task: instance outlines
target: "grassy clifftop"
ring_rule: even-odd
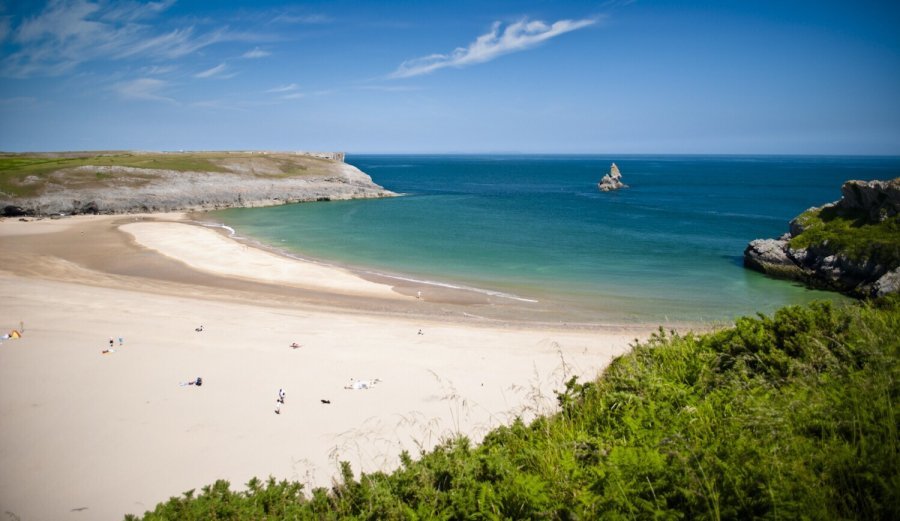
[[[291,176],[306,176],[327,175],[334,170],[332,161],[304,155],[288,153],[226,152],[184,152],[164,153],[142,152],[74,152],[69,153],[19,154],[0,154],[0,192],[16,196],[33,196],[42,194],[49,183],[82,187],[87,183],[101,188],[116,177],[121,177],[123,170],[116,176],[117,167],[131,169],[148,170],[141,173],[144,179],[154,177],[154,171],[197,172],[248,174],[261,177],[281,178]]]
[[[660,333],[613,362],[598,380],[582,384],[572,380],[558,396],[561,412],[526,425],[521,422],[491,432],[477,448],[464,439],[454,439],[415,460],[404,454],[402,467],[391,474],[375,473],[355,480],[348,465],[343,464],[343,481],[330,489],[315,489],[308,498],[299,483],[251,480],[246,491],[234,492],[225,481],[171,499],[145,514],[143,519],[739,519],[751,518],[890,519],[900,518],[900,454],[897,401],[900,396],[900,297],[893,295],[877,301],[840,309],[827,304],[784,308],[771,317],[743,318],[732,328],[705,335]]]
[[[127,152],[88,152],[80,153],[0,154],[0,215],[48,215],[62,213],[119,213],[208,209],[250,206],[263,206],[291,202],[388,196],[392,194],[374,183],[369,176],[342,161],[300,153],[254,152],[189,152],[167,153]]]
[[[891,270],[900,266],[900,214],[895,215],[878,220],[873,220],[864,212],[857,210],[843,210],[835,206],[811,209],[797,217],[795,221],[803,231],[790,239],[790,247],[794,249],[820,249],[837,254],[842,254],[859,263],[874,262]]]
[[[900,178],[884,181],[848,181],[842,185],[842,197],[839,201],[808,210],[791,221],[790,233],[778,239],[758,239],[750,242],[744,253],[744,265],[775,277],[799,280],[811,286],[841,291],[859,297],[879,296],[900,291]]]

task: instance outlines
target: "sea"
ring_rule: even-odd
[[[211,218],[236,230],[237,234],[304,258],[443,287],[459,287],[520,303],[553,303],[563,317],[574,321],[630,323],[718,323],[815,300],[847,301],[836,293],[811,290],[792,282],[772,279],[742,267],[742,253],[750,240],[776,237],[788,232],[788,221],[807,209],[840,199],[841,184],[848,179],[889,179],[900,176],[900,157],[541,155],[348,155],[346,161],[370,175],[376,183],[403,196],[393,198],[293,204],[267,208],[233,209],[212,213]],[[599,192],[597,182],[616,163],[628,188],[613,192]]]

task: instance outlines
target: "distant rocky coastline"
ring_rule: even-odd
[[[617,190],[628,187],[621,180],[621,174],[615,163],[612,163],[609,173],[603,176],[598,185],[599,190],[605,192]]]
[[[847,181],[842,187],[842,197],[839,201],[817,208],[811,208],[790,222],[790,231],[777,239],[758,239],[749,243],[744,253],[744,265],[774,277],[796,280],[813,287],[840,291],[858,297],[877,297],[900,290],[900,178],[889,181]]]
[[[93,164],[61,169],[38,179],[34,176],[25,176],[19,184],[26,187],[29,182],[42,182],[39,193],[27,196],[14,196],[0,192],[0,216],[44,216],[78,214],[106,214],[212,210],[237,207],[259,207],[299,202],[388,197],[396,195],[373,182],[369,176],[355,167],[342,162],[343,154],[325,157],[323,153],[304,155],[301,162],[290,157],[261,153],[252,157],[229,157],[215,162],[215,171],[179,170],[160,168],[137,168],[128,166]]]

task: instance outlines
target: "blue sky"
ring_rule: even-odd
[[[457,2],[394,1],[248,2],[225,1],[0,0],[0,150],[340,150],[356,153],[563,153],[900,154],[900,1],[666,1],[662,0]]]

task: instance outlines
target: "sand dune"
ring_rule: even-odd
[[[120,519],[125,513],[141,513],[167,498],[225,477],[238,487],[254,476],[295,479],[313,486],[328,486],[341,459],[364,471],[393,468],[400,450],[428,449],[444,437],[460,433],[479,439],[486,431],[515,417],[553,410],[553,392],[570,375],[592,376],[649,328],[573,327],[465,320],[467,306],[452,302],[422,302],[342,269],[290,259],[234,242],[212,230],[187,224],[181,215],[151,216],[161,222],[119,217],[88,217],[24,223],[8,220],[0,223],[0,329],[26,328],[21,339],[3,341],[0,351],[0,511],[25,519]],[[343,389],[352,378],[381,380],[373,388],[356,391]],[[288,393],[278,415],[274,413],[278,388]],[[202,387],[178,385],[201,376]],[[102,354],[114,338],[113,353]]]

